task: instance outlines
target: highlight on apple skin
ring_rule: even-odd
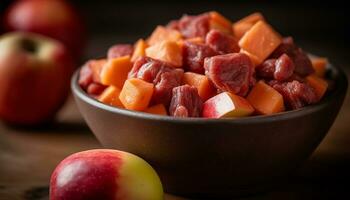
[[[38,34],[18,32],[12,32],[0,36],[0,119],[6,122],[17,125],[35,125],[49,121],[53,118],[65,101],[69,91],[70,78],[73,72],[74,66],[73,61],[66,49],[60,42]]]
[[[165,199],[161,182],[155,170],[145,161],[137,156],[123,151],[102,149],[96,149],[76,153],[67,157],[58,165],[51,176],[50,187],[50,200],[108,200],[160,200]]]

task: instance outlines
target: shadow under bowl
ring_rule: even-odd
[[[327,133],[336,118],[344,99],[347,89],[347,80],[343,71],[334,66],[329,65],[328,77],[335,82],[335,88],[326,95],[320,103],[297,110],[285,112],[268,116],[255,116],[237,119],[178,118],[155,115],[116,108],[99,102],[83,91],[78,84],[78,69],[72,79],[71,86],[77,104],[82,115],[97,138],[105,148],[117,149],[133,153],[143,158],[153,166],[159,175],[166,191],[173,194],[191,197],[211,197],[215,198],[245,195],[255,193],[264,189],[273,183],[277,183],[293,171],[309,157]]]

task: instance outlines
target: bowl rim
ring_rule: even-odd
[[[141,118],[146,120],[163,121],[175,123],[189,123],[193,124],[216,123],[220,122],[223,123],[236,123],[245,124],[261,122],[266,122],[284,120],[297,117],[318,111],[325,107],[331,101],[335,98],[341,96],[341,94],[346,93],[348,84],[347,77],[342,69],[338,67],[333,64],[329,63],[327,67],[334,75],[335,86],[337,87],[318,103],[313,105],[309,105],[300,109],[282,112],[274,114],[268,115],[261,115],[251,116],[239,118],[222,118],[218,119],[208,118],[196,118],[192,117],[186,118],[181,118],[169,116],[165,116],[124,109],[105,104],[88,95],[78,84],[78,78],[81,67],[77,68],[71,79],[71,88],[75,96],[85,102],[93,106],[106,111],[113,113],[135,118]]]

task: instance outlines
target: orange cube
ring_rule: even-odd
[[[205,101],[206,100],[214,95],[215,95],[215,89],[211,84],[207,76],[204,75],[191,72],[185,72],[183,78],[183,84],[187,84],[193,86],[197,88],[199,96]]]
[[[181,33],[179,31],[172,29],[168,29],[163,26],[157,26],[157,28],[156,28],[148,39],[147,42],[150,46],[164,41],[171,41],[175,42],[181,39],[182,37]]]
[[[183,50],[184,42],[187,40],[181,39],[177,41],[176,43],[180,48],[182,52]]]
[[[204,44],[205,42],[203,38],[201,37],[192,37],[194,38],[190,38],[186,39],[186,41],[197,44]]]
[[[163,41],[163,42],[155,44],[156,45],[151,46],[146,49],[146,55],[149,57],[156,59],[161,60],[170,64],[176,67],[181,67],[182,65],[182,50],[180,46],[175,42],[169,41]]]
[[[120,57],[108,60],[108,61],[103,68],[100,75],[101,81],[102,84],[107,85],[112,85],[119,88],[122,88],[124,83],[127,78],[128,73],[131,69],[132,67],[132,63],[130,59],[130,56],[123,56],[125,57]]]
[[[256,22],[261,21],[265,21],[265,20],[262,14],[258,12],[257,12],[247,16],[236,22],[232,25],[233,32],[236,38],[240,39]]]
[[[211,11],[213,12],[209,12],[209,17],[210,17],[209,21],[209,25],[210,29],[216,29],[220,31],[228,34],[232,34],[232,27],[231,29],[232,24],[231,21],[226,18],[219,13],[215,11]]]
[[[133,62],[138,58],[144,56],[145,56],[145,49],[147,48],[147,44],[146,43],[143,39],[139,39],[134,46],[134,51],[132,55],[131,60]]]
[[[321,78],[316,75],[310,75],[306,77],[306,79],[307,83],[314,89],[316,93],[318,98],[321,99],[324,95],[327,90],[328,86],[327,80],[326,82],[323,78]]]
[[[102,70],[102,69],[107,61],[106,59],[101,59],[97,60],[90,60],[88,63],[88,65],[92,71],[93,77],[93,81],[99,83],[100,83],[100,74]]]
[[[122,108],[124,107],[120,100],[119,101],[120,89],[114,86],[110,86],[104,90],[102,94],[98,97],[98,100],[106,104],[112,105],[113,106]]]
[[[141,111],[145,110],[148,106],[152,96],[153,95],[154,85],[152,84],[137,78],[134,78],[126,80],[121,92],[120,93],[119,98],[125,108],[131,110]]]
[[[184,42],[188,41],[189,42],[197,44],[203,44],[205,43],[204,38],[200,37],[192,37],[194,38],[190,38],[183,40],[185,39],[178,40],[177,43],[182,50],[184,43]]]
[[[282,41],[281,36],[269,25],[265,22],[263,21],[259,21],[239,40],[239,45],[242,49],[250,54],[255,56],[258,60],[257,65],[261,63],[280,45]]]
[[[324,77],[325,76],[326,68],[328,63],[328,59],[327,58],[319,57],[317,58],[313,58],[311,59],[312,65],[315,71],[316,75],[320,77]]]
[[[152,114],[163,115],[167,116],[167,111],[164,105],[162,104],[159,104],[152,106],[146,109],[144,112]]]
[[[277,91],[262,81],[259,81],[252,89],[249,94],[248,93],[247,99],[259,114],[267,115],[276,113],[281,112],[285,110],[284,105],[283,96]]]
[[[235,38],[239,39],[243,37],[243,35],[255,24],[247,23],[240,23],[238,24],[234,24],[232,30],[233,28],[233,31]]]
[[[241,48],[240,53],[243,53],[249,56],[249,57],[253,63],[255,67],[256,66],[259,65],[261,61],[260,60],[258,57],[242,49]]]

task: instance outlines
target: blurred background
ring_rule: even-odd
[[[80,11],[87,26],[89,38],[88,43],[88,47],[85,52],[85,58],[89,58],[104,55],[106,51],[113,43],[124,42],[132,43],[140,37],[147,37],[157,24],[165,24],[172,19],[180,18],[183,13],[194,14],[212,10],[216,10],[233,21],[237,20],[253,12],[258,11],[262,12],[267,19],[281,34],[293,36],[298,44],[308,51],[319,55],[328,57],[333,62],[345,65],[348,58],[350,37],[350,28],[349,13],[345,1],[287,1],[243,0],[235,1],[181,0],[159,1],[137,1],[133,0],[125,1],[119,1],[107,0],[99,1],[71,0],[70,2]],[[10,0],[2,0],[0,5],[2,12],[12,1]]]

